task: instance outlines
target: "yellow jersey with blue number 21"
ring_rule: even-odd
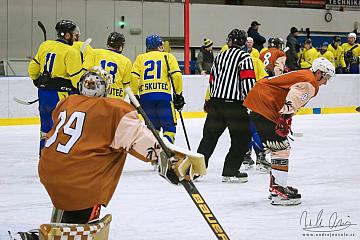
[[[124,89],[130,84],[131,78],[131,70],[132,66],[130,60],[119,52],[114,50],[106,49],[94,49],[91,53],[86,56],[83,66],[86,70],[88,70],[95,66],[101,66],[105,70],[111,75],[113,79],[110,92],[108,97],[113,98],[125,99]]]
[[[138,55],[133,65],[132,69],[132,73],[131,88],[135,94],[140,95],[140,99],[145,100],[171,100],[171,95],[173,90],[177,94],[182,94],[182,75],[180,71],[178,63],[174,55],[170,53],[163,52],[157,51],[152,51]],[[170,73],[172,77],[174,84],[175,88],[176,89],[172,90],[172,85],[169,78],[168,73]],[[168,67],[165,60],[165,59],[165,55],[168,62]]]

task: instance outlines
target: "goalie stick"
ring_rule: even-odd
[[[13,100],[18,103],[21,104],[26,105],[30,105],[39,101],[39,99],[38,99],[31,101],[25,101],[15,97],[14,96]],[[88,38],[83,44],[80,50],[81,54],[82,56],[83,54],[83,53],[88,45],[91,43],[92,39],[90,38]],[[44,29],[42,28],[44,32],[44,37],[46,41],[46,34],[45,27]],[[40,25],[44,27],[41,22],[39,20],[38,23],[39,27]]]
[[[174,99],[176,94],[175,90],[175,86],[170,72],[170,69],[167,57],[165,54],[164,56],[167,68],[168,76],[172,86],[173,90],[173,97]],[[191,150],[189,141],[186,130],[183,118],[181,111],[178,111],[182,125],[188,149]]]
[[[206,221],[218,239],[224,239],[222,240],[230,239],[226,233],[211,210],[198,190],[192,181],[184,180],[180,182],[183,186]],[[142,108],[140,104],[134,95],[130,87],[126,87],[124,91],[126,92],[130,99],[130,100],[144,119],[146,124],[155,137],[166,154],[169,158],[175,155],[165,144],[158,134],[150,120]]]

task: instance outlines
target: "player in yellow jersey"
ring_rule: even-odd
[[[312,46],[312,42],[311,39],[307,39],[304,43],[304,48],[300,58],[300,64],[301,68],[309,68],[311,67],[314,60],[319,57],[319,52]]]
[[[341,38],[338,36],[334,36],[333,41],[328,47],[328,50],[332,52],[334,56],[336,73],[337,73],[341,74],[346,68],[346,64],[344,58],[344,53],[343,48],[339,45],[341,45]]]
[[[125,43],[125,39],[124,35],[117,32],[113,32],[108,36],[107,43],[107,49],[94,49],[90,54],[86,56],[83,66],[84,69],[88,70],[95,66],[100,66],[112,75],[112,83],[110,92],[108,97],[115,98],[124,99],[125,95],[124,90],[130,84],[131,78],[131,74],[132,66],[131,62],[128,58],[121,54]]]
[[[335,68],[335,61],[334,54],[330,51],[328,49],[329,44],[328,42],[324,42],[322,45],[321,50],[320,48],[319,52],[320,50],[319,57],[323,57],[331,62]]]
[[[247,47],[247,51],[253,59],[254,58],[259,58],[260,56],[260,55],[259,51],[255,48],[253,47],[254,43],[254,42],[253,38],[249,37],[247,37],[246,46]]]
[[[342,47],[344,51],[344,56],[346,64],[346,68],[347,72],[354,74],[358,74],[359,72],[359,66],[360,48],[360,44],[357,44],[356,41],[357,37],[355,33],[349,33],[347,43],[342,44]]]
[[[151,35],[146,38],[146,46],[147,52],[142,54],[138,55],[133,65],[132,72],[132,81],[131,85],[134,93],[140,95],[140,102],[144,110],[158,131],[163,130],[164,135],[170,142],[174,142],[176,130],[176,117],[174,108],[181,111],[185,103],[182,94],[182,76],[176,58],[170,53],[163,52],[163,42],[160,36],[156,35]],[[169,75],[171,75],[175,89],[173,89]],[[174,94],[174,98],[172,101],[172,91]]]
[[[82,74],[82,65],[80,53],[79,51],[72,47],[74,39],[74,31],[76,27],[75,23],[69,20],[62,20],[57,23],[55,28],[58,35],[58,40],[47,40],[41,44],[37,53],[29,65],[28,70],[29,75],[35,85],[38,89],[39,105],[39,109],[41,125],[41,134],[40,149],[43,148],[46,135],[50,130],[53,124],[51,116],[53,110],[56,106],[57,102],[63,98],[77,91],[76,86]]]
[[[80,37],[81,33],[79,28],[78,25],[75,29],[74,34],[74,40],[73,47],[82,53],[80,53],[82,57],[83,62],[84,60],[88,54],[92,52],[93,48],[89,45],[86,46],[83,52],[80,51],[84,43],[83,41],[80,41]]]

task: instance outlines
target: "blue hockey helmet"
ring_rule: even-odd
[[[163,43],[162,38],[158,35],[156,34],[152,34],[154,35],[150,35],[146,37],[146,48],[149,49],[159,49],[157,48],[163,45]]]

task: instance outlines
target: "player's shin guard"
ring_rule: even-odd
[[[297,189],[287,186],[288,170],[288,163],[289,149],[285,149],[287,150],[282,150],[271,153],[272,160],[271,164],[270,185],[270,197],[272,205],[297,205],[301,203],[301,195],[297,193]]]

